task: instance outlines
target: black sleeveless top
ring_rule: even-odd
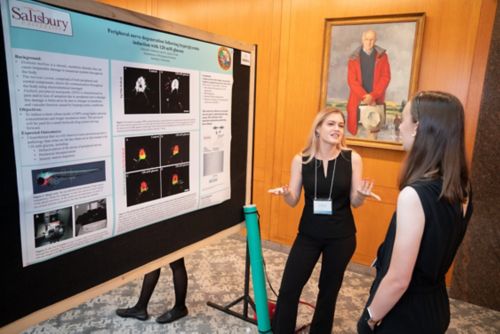
[[[442,179],[419,181],[410,186],[416,190],[422,205],[425,216],[425,225],[419,251],[410,283],[408,288],[401,298],[386,316],[377,332],[384,333],[444,333],[449,325],[450,317],[448,299],[445,284],[445,275],[451,265],[458,248],[463,238],[472,213],[472,207],[471,202],[464,218],[461,203],[452,204],[444,199],[439,199],[442,187]],[[372,287],[368,304],[370,303],[381,281],[388,271],[394,245],[397,225],[396,212],[392,218],[384,241],[378,249],[376,265],[377,274]]]
[[[327,177],[325,178],[322,160],[313,159],[308,163],[302,165],[302,181],[305,194],[305,202],[299,227],[299,232],[310,237],[317,238],[335,238],[348,237],[354,235],[356,231],[350,204],[350,197],[352,173],[351,154],[351,150],[343,150],[336,159],[328,160],[328,168]],[[315,167],[317,170],[317,198],[324,199],[328,199],[335,165],[335,174],[333,182],[332,199],[332,215],[319,215],[313,213],[313,206],[315,182]]]

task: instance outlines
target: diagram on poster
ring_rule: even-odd
[[[2,18],[10,96],[19,199],[20,225],[24,266],[43,261],[135,229],[225,201],[231,197],[230,188],[231,105],[233,80],[232,65],[233,50],[223,46],[82,14],[31,1],[10,0],[1,2]],[[37,15],[46,18],[38,21]]]

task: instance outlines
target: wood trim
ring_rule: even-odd
[[[347,137],[346,140],[347,145],[351,147],[367,147],[374,148],[391,150],[400,151],[404,151],[403,147],[401,143],[394,142],[376,141],[371,140],[359,139]]]
[[[250,53],[251,57],[250,78],[249,89],[250,87],[249,98],[248,116],[247,155],[246,180],[246,193],[245,204],[247,205],[253,203],[253,193],[252,189],[253,175],[254,142],[255,110],[255,87],[256,69],[256,65],[257,47],[253,45],[253,49]]]
[[[270,164],[272,167],[271,173],[272,175],[271,184],[275,186],[283,184],[282,173],[288,171],[288,168],[283,169],[283,166],[288,166],[291,158],[286,161],[284,146],[285,136],[284,128],[286,113],[285,109],[288,82],[287,78],[288,74],[288,62],[290,51],[289,45],[290,41],[290,28],[291,20],[292,0],[282,0],[281,29],[279,44],[279,58],[278,76],[279,80],[276,87],[276,115],[274,144],[275,150],[274,159]],[[279,196],[275,196],[271,198],[270,211],[270,221],[269,240],[281,242],[280,236],[283,234],[280,230],[278,222],[283,213],[282,204],[283,199]]]
[[[261,235],[263,239],[269,240],[271,233],[271,221],[272,205],[274,198],[266,190],[275,187],[274,173],[269,171],[273,165],[277,152],[275,144],[276,140],[277,116],[277,102],[276,93],[280,84],[280,46],[282,26],[282,14],[283,6],[282,1],[274,0],[272,6],[272,19],[270,40],[267,40],[269,47],[265,49],[265,42],[261,43],[261,49],[258,56],[261,62],[268,58],[267,68],[258,65],[258,71],[268,73],[265,75],[261,75],[260,79],[263,84],[259,89],[268,91],[267,95],[262,95],[267,99],[259,105],[265,107],[257,110],[258,120],[259,124],[264,126],[256,128],[256,136],[260,136],[260,143],[265,142],[264,150],[260,151],[256,150],[254,159],[258,162],[254,166],[254,194],[255,202],[260,205],[259,211],[261,215],[260,223],[261,229]]]
[[[481,7],[474,51],[472,67],[469,84],[469,88],[465,108],[466,113],[465,117],[467,126],[465,127],[466,151],[467,160],[470,168],[472,162],[474,145],[476,136],[481,101],[486,69],[488,61],[488,56],[490,48],[497,6],[498,4],[496,0],[483,0]]]

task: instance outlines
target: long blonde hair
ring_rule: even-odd
[[[340,114],[345,124],[345,117],[341,110],[333,107],[326,107],[318,112],[312,124],[309,136],[305,148],[301,152],[301,156],[307,158],[302,162],[305,164],[309,163],[316,155],[318,151],[318,146],[319,144],[317,132],[316,133],[317,128],[321,126],[326,118],[332,114]],[[339,149],[343,150],[347,148],[345,141],[345,136],[343,135],[340,140]]]

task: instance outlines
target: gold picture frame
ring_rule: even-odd
[[[348,145],[382,148],[397,150],[402,150],[401,140],[399,134],[400,114],[404,105],[417,90],[424,28],[425,13],[411,13],[407,14],[361,17],[327,19],[325,23],[323,64],[320,109],[327,106],[332,106],[342,110],[346,117],[345,133]],[[361,50],[368,50],[363,54]]]

